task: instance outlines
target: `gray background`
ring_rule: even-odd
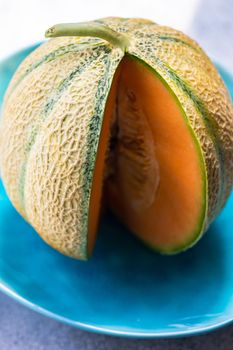
[[[98,350],[119,350],[123,349],[132,350],[160,350],[164,349],[169,350],[233,350],[233,326],[229,326],[210,334],[188,338],[183,338],[172,340],[132,340],[95,334],[75,329],[69,326],[61,324],[36,313],[20,305],[6,296],[0,293],[0,350],[89,350],[93,349]],[[233,0],[202,0],[199,6],[188,34],[197,39],[201,46],[206,49],[209,54],[223,64],[233,72]]]

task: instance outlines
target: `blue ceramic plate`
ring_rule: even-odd
[[[48,316],[80,328],[102,333],[135,337],[170,337],[190,335],[212,330],[233,321],[233,194],[223,211],[197,246],[185,253],[171,257],[160,256],[146,248],[135,238],[112,216],[105,216],[102,221],[93,258],[88,262],[79,262],[61,255],[45,244],[28,224],[19,216],[10,203],[1,184],[0,187],[0,286],[1,290],[27,306]],[[0,102],[11,77],[19,63],[34,48],[30,47],[15,54],[0,64]],[[219,70],[229,89],[233,94],[233,78],[219,66]]]

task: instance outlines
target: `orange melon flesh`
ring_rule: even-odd
[[[115,214],[129,229],[148,245],[164,253],[173,253],[192,243],[198,236],[201,230],[203,216],[203,174],[200,163],[200,153],[194,136],[186,121],[185,116],[174,95],[157,74],[138,60],[126,56],[121,63],[113,83],[106,108],[94,176],[90,208],[89,234],[90,240],[89,247],[92,247],[99,215],[102,184],[104,180],[104,173],[108,172],[109,163],[103,164],[107,161],[105,155],[111,134],[110,124],[114,114],[116,116],[117,132],[115,136],[114,146],[110,151],[115,156],[108,159],[115,159],[110,174],[105,181],[105,189],[108,205]]]

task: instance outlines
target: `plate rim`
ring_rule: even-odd
[[[133,330],[131,329],[127,331],[118,328],[114,329],[110,327],[94,325],[73,320],[67,317],[59,315],[59,314],[49,310],[25,298],[8,286],[0,279],[0,291],[20,304],[44,316],[76,328],[87,331],[100,334],[136,339],[172,339],[190,336],[195,336],[211,332],[231,324],[233,323],[233,315],[221,321],[217,321],[209,325],[192,326],[186,330],[162,331],[164,332],[151,330],[147,331],[141,331],[137,329]],[[12,59],[15,55],[30,49],[35,49],[44,41],[39,41],[23,47],[0,59],[0,66],[2,65],[10,59]],[[211,58],[216,68],[228,76],[233,81],[233,75],[223,65],[219,64],[217,60]]]
[[[179,331],[169,331],[165,332],[157,331],[147,331],[143,332],[136,329],[135,331],[131,330],[127,331],[116,329],[115,330],[110,327],[93,325],[86,323],[75,321],[66,317],[60,315],[36,304],[23,297],[12,289],[8,287],[2,282],[0,282],[0,291],[14,300],[20,304],[42,315],[70,326],[83,330],[104,335],[116,336],[135,339],[172,339],[190,336],[194,336],[208,333],[212,331],[216,330],[233,323],[233,317],[217,322],[210,325],[194,327],[190,327],[190,329]]]

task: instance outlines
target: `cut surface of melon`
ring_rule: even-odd
[[[186,248],[196,241],[203,228],[206,209],[205,195],[205,174],[202,156],[197,141],[175,96],[166,84],[160,79],[159,75],[137,59],[127,56],[122,61],[115,75],[106,108],[94,174],[89,216],[89,247],[92,248],[100,209],[101,191],[104,187],[104,195],[107,199],[107,205],[124,224],[145,243],[163,253],[174,253]]]

